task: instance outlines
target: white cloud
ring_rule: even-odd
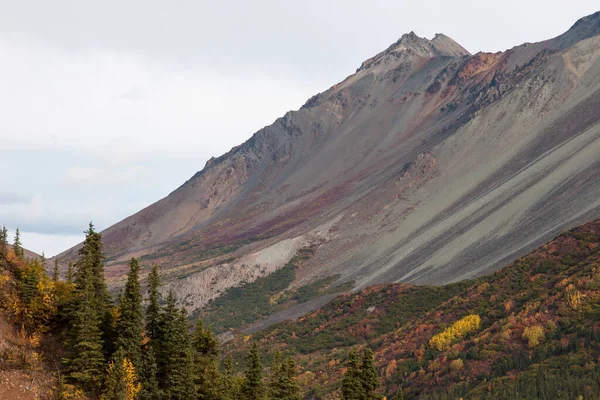
[[[98,175],[102,174],[102,170],[95,168],[87,168],[78,166],[70,167],[67,173],[65,183],[69,185],[78,185],[91,180],[98,176]]]
[[[220,154],[247,138],[255,131],[268,124],[291,108],[297,108],[309,97],[323,87],[315,82],[311,84],[276,80],[264,75],[229,75],[206,68],[192,70],[183,66],[149,60],[133,54],[107,49],[99,49],[77,54],[66,54],[58,50],[40,48],[27,41],[19,42],[0,40],[0,53],[4,55],[0,68],[0,81],[4,95],[0,95],[0,105],[2,109],[0,135],[10,147],[38,146],[43,147],[61,146],[86,151],[121,154],[125,152],[146,153],[156,151],[199,154],[203,157]]]
[[[122,184],[131,182],[141,178],[146,168],[140,165],[130,166],[126,166],[120,169],[118,164],[109,164],[105,169],[76,166],[68,168],[64,182],[65,186],[76,186],[80,189],[82,185],[102,186]]]
[[[31,200],[31,195],[15,193],[7,192],[0,192],[0,205],[28,204]]]

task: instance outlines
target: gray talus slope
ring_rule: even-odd
[[[367,259],[368,268],[355,273],[361,284],[395,280],[426,283],[442,283],[480,275],[494,270],[567,228],[600,216],[600,61],[600,40],[596,37],[578,43],[521,84],[517,90],[480,112],[452,136],[431,151],[438,157],[439,175],[413,195],[424,204],[402,222],[399,234],[382,237],[377,244],[378,251]]]

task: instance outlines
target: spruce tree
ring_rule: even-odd
[[[178,312],[175,299],[171,290],[167,297],[166,304],[159,315],[158,326],[155,339],[151,339],[150,343],[153,343],[157,362],[158,372],[157,376],[160,388],[168,389],[167,379],[172,361],[174,345],[177,316]]]
[[[197,398],[201,400],[219,400],[219,373],[218,364],[219,344],[217,338],[209,329],[205,329],[201,319],[198,319],[192,342],[192,346],[194,350],[195,374],[195,380],[197,392]]]
[[[129,265],[129,269],[128,278],[119,305],[119,316],[116,322],[117,339],[116,340],[116,347],[123,350],[124,356],[131,361],[136,370],[140,370],[141,364],[141,355],[143,335],[143,318],[141,289],[139,281],[139,265],[136,259],[132,258]]]
[[[164,311],[161,315],[160,328],[160,341],[155,348],[160,350],[160,357],[157,357],[158,365],[158,376],[159,384],[164,390],[166,397],[176,400],[179,399],[185,400],[194,398],[195,394],[194,379],[194,368],[193,357],[190,338],[188,332],[185,310],[178,310],[172,291],[170,291]]]
[[[79,252],[80,256],[80,260],[78,263],[84,262],[88,263],[91,270],[91,277],[95,294],[96,303],[95,306],[99,315],[103,316],[109,311],[110,299],[105,279],[104,270],[104,258],[102,246],[102,237],[100,233],[95,232],[93,224],[90,221],[88,231],[85,231],[86,237],[82,247]],[[78,271],[80,269],[80,265],[75,264]],[[76,277],[76,282],[79,280]]]
[[[366,394],[362,383],[361,364],[360,358],[356,350],[354,348],[349,354],[347,369],[344,375],[342,383],[342,396],[343,400],[366,400]]]
[[[271,365],[269,378],[268,385],[269,396],[272,398],[278,398],[279,390],[279,381],[281,377],[282,367],[282,356],[280,350],[276,349],[273,357],[273,361]]]
[[[140,399],[149,400],[158,400],[162,399],[162,394],[159,388],[157,378],[157,365],[153,347],[151,346],[145,346],[142,356],[142,366],[139,372],[141,385]]]
[[[379,386],[378,376],[377,371],[374,365],[373,361],[373,353],[370,348],[366,348],[363,352],[362,359],[361,368],[361,382],[365,393],[366,399],[371,400],[377,400],[382,397],[378,395],[375,392]]]
[[[271,390],[271,398],[279,400],[301,400],[301,391],[296,379],[296,365],[292,358],[288,357],[276,367],[274,371],[275,377]]]
[[[15,254],[15,256],[21,259],[24,259],[24,249],[22,248],[22,244],[20,238],[20,233],[19,228],[17,228],[15,234],[15,236],[13,246],[13,250]]]
[[[110,295],[107,288],[104,271],[104,258],[101,234],[95,231],[92,223],[90,222],[83,245],[79,252],[81,258],[75,266],[77,271],[81,268],[79,264],[84,261],[89,264],[91,271],[91,278],[95,295],[95,304],[96,312],[100,321],[100,326],[103,343],[103,350],[107,360],[115,351],[115,345],[116,333],[114,328],[115,324],[113,310]],[[76,275],[75,279],[76,285],[79,279]]]
[[[187,316],[184,308],[177,315],[176,319],[175,334],[173,345],[174,350],[167,379],[170,397],[175,400],[182,400],[193,399],[195,395],[193,354],[190,343],[190,338],[188,333]]]
[[[44,272],[40,262],[38,259],[31,259],[26,262],[27,268],[20,270],[17,282],[21,298],[27,304],[31,303],[38,294],[38,285],[43,276]]]
[[[163,318],[161,314],[162,310],[160,304],[160,279],[157,266],[154,265],[148,277],[148,294],[146,311],[145,315],[146,323],[145,331],[149,340],[145,347],[145,363],[142,385],[142,398],[146,399],[161,399],[162,393],[157,391],[165,387],[163,372],[166,363],[164,359],[166,355],[164,351],[164,345],[160,335],[163,330]]]
[[[46,266],[47,260],[43,251],[40,258],[41,265],[45,272],[46,269]]]
[[[240,392],[235,376],[233,361],[230,355],[223,362],[223,367],[220,373],[219,382],[219,398],[222,400],[236,400],[239,398]]]
[[[198,319],[194,335],[193,344],[194,348],[199,355],[206,356],[210,356],[215,357],[219,355],[219,343],[217,338],[209,328],[204,328],[203,321],[200,319]]]
[[[59,269],[58,258],[56,258],[54,264],[53,274],[52,278],[54,282],[58,282],[59,278]]]
[[[69,381],[78,385],[87,390],[96,391],[100,388],[102,372],[105,364],[100,326],[101,321],[97,308],[96,292],[93,283],[92,270],[88,259],[84,259],[79,265],[75,290],[74,303],[70,320],[69,340],[66,347],[67,353],[64,362]]]
[[[69,380],[90,391],[97,391],[101,383],[100,379],[106,358],[104,352],[105,344],[103,338],[107,334],[102,329],[107,313],[111,314],[108,308],[108,294],[104,281],[103,258],[100,237],[93,229],[92,223],[86,234],[86,238],[82,247],[79,252],[80,257],[76,264],[77,270],[74,278],[75,286],[74,297],[70,313],[70,325],[66,356],[64,362]]]
[[[66,275],[66,279],[67,283],[71,284],[74,283],[75,277],[75,273],[74,266],[72,262],[69,262],[68,265],[68,269]]]
[[[4,225],[0,231],[0,254],[4,255],[5,253],[6,255],[6,250],[8,239],[8,234],[7,229]]]
[[[146,333],[150,340],[150,343],[153,343],[159,339],[160,333],[161,314],[160,297],[160,279],[158,271],[158,267],[154,265],[151,272],[148,276],[148,295],[146,313]]]
[[[251,350],[247,357],[247,364],[243,382],[241,388],[241,398],[245,400],[261,400],[265,399],[265,386],[263,380],[263,369],[260,361],[257,343],[253,343]]]

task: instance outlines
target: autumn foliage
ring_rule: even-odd
[[[430,347],[436,350],[441,351],[449,347],[454,340],[461,338],[480,329],[481,323],[481,318],[477,315],[469,315],[457,321],[448,328],[442,332],[433,336],[429,342]]]

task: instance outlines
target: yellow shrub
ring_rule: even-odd
[[[582,299],[581,293],[571,284],[566,288],[566,299],[567,303],[571,308],[571,309],[575,310],[580,306]]]
[[[77,388],[73,385],[69,384],[61,384],[56,392],[56,398],[60,400],[81,400],[85,399],[84,393],[81,389]]]
[[[463,369],[464,365],[464,364],[463,360],[459,358],[460,359],[453,360],[450,364],[450,369],[453,371],[459,371]]]
[[[539,343],[544,334],[543,328],[537,324],[536,326],[526,327],[522,335],[522,338],[527,341],[530,348],[536,347]]]
[[[442,332],[432,337],[429,342],[430,347],[439,351],[443,350],[449,346],[453,340],[460,338],[479,329],[481,325],[481,318],[477,315],[469,315],[457,321],[451,326]]]
[[[138,383],[133,365],[126,357],[123,361],[124,378],[126,400],[135,400],[137,397],[137,395],[141,389],[140,383]]]

